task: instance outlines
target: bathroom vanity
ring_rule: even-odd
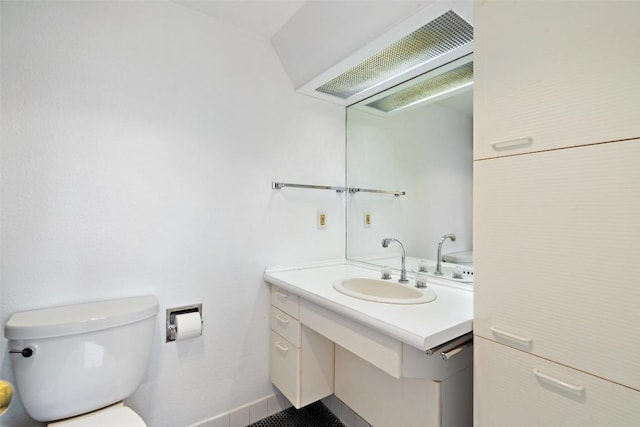
[[[350,278],[380,279],[379,269],[350,261],[342,261],[291,268],[269,268],[263,277],[272,285],[271,347],[271,378],[273,383],[297,408],[330,395],[334,394],[372,425],[394,425],[400,421],[403,426],[457,426],[472,425],[472,342],[473,294],[470,288],[454,282],[434,279],[429,282],[428,290],[438,296],[434,301],[420,304],[393,304],[369,301],[338,292],[332,285],[337,281]],[[389,281],[397,282],[398,277],[394,276]],[[405,286],[413,287],[414,281]]]

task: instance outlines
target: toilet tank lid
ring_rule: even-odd
[[[10,316],[5,326],[5,338],[15,340],[48,338],[78,334],[134,323],[156,315],[158,311],[158,299],[154,296],[139,296],[54,307],[15,313]]]

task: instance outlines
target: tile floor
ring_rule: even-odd
[[[263,419],[250,425],[249,427],[345,427],[322,402],[316,402],[298,410],[292,407]]]

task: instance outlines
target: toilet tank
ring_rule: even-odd
[[[31,417],[38,421],[50,421],[70,417],[95,410],[122,400],[131,395],[141,383],[146,371],[149,358],[158,309],[158,301],[154,295],[101,301],[15,313],[8,320],[5,326],[5,337],[9,340],[8,347],[10,351],[32,350],[32,354],[26,357],[30,351],[10,354],[17,389],[25,408]]]

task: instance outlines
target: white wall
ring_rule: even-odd
[[[1,138],[2,246],[0,319],[3,324],[12,312],[45,306],[132,295],[156,294],[161,304],[147,378],[129,403],[153,427],[176,427],[194,423],[273,393],[268,376],[268,287],[261,278],[266,265],[340,257],[344,250],[343,194],[305,190],[270,190],[271,180],[340,185],[344,183],[344,108],[295,94],[268,41],[169,2],[1,2],[1,85],[2,107]],[[203,302],[205,329],[203,337],[180,343],[164,344],[164,310],[168,307]],[[18,401],[0,421],[0,425],[31,425]],[[327,211],[329,228],[319,232],[315,223],[318,208]],[[10,361],[3,352],[1,377],[11,379]]]
[[[348,196],[348,253],[350,257],[375,256],[387,256],[400,253],[397,246],[382,249],[381,240],[385,237],[396,237],[403,243],[408,256],[436,260],[438,240],[446,233],[456,233],[456,242],[447,241],[443,247],[443,253],[472,249],[472,119],[466,114],[437,105],[431,104],[399,115],[379,116],[351,109],[348,114],[348,186],[405,191],[405,196],[396,197],[384,195],[360,193]],[[363,211],[372,213],[372,225],[369,229],[363,226]]]

